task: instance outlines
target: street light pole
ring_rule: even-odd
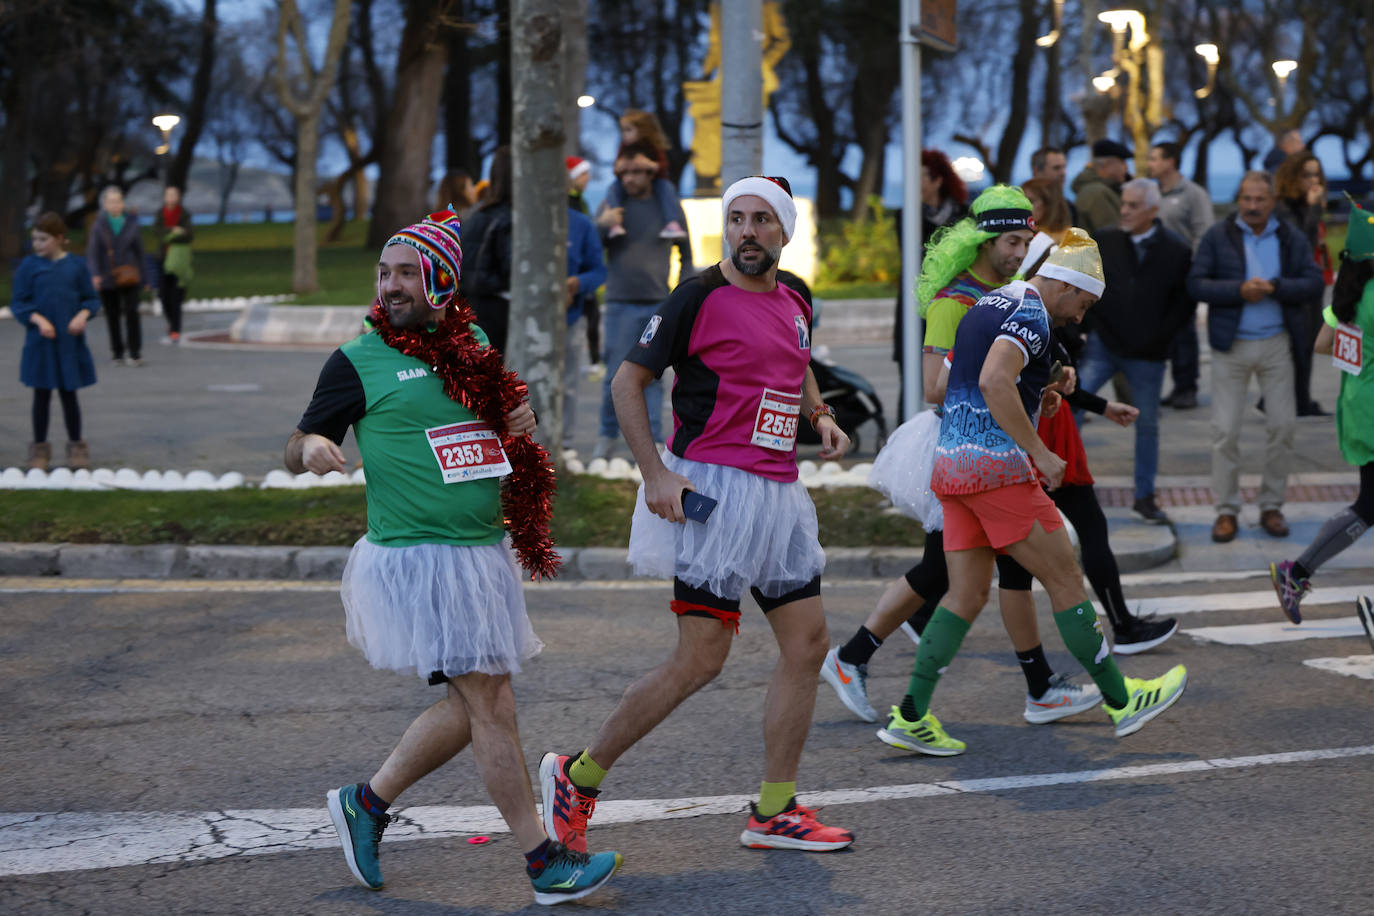
[[[901,282],[903,375],[902,384],[904,415],[902,421],[915,416],[923,407],[921,352],[918,344],[919,320],[915,289],[921,266],[922,236],[920,184],[921,150],[920,42],[916,30],[920,21],[915,0],[902,0],[899,40],[901,51],[903,184],[902,235],[902,278]]]
[[[155,155],[161,158],[162,181],[165,186],[168,177],[167,170],[167,155],[170,150],[170,136],[172,131],[179,123],[181,119],[179,115],[167,113],[154,116],[150,121],[161,131],[163,142],[155,151]]]

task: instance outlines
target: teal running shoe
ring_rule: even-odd
[[[351,872],[360,883],[372,890],[380,890],[384,884],[380,866],[378,848],[383,832],[392,819],[387,814],[373,815],[367,812],[360,799],[361,783],[329,791],[327,795],[328,809]]]
[[[619,852],[605,852],[590,854],[572,851],[560,843],[552,842],[543,867],[538,874],[531,874],[530,879],[534,890],[536,904],[553,905],[582,898],[594,892],[608,881],[624,860]]]

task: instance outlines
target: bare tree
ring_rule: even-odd
[[[207,116],[207,103],[211,90],[215,65],[218,25],[216,7],[216,0],[204,0],[202,16],[199,24],[200,42],[197,65],[186,106],[186,112],[181,125],[183,129],[177,151],[168,169],[165,184],[183,188],[186,183],[195,149],[203,132]]]
[[[566,172],[563,160],[565,133],[562,111],[562,24],[558,0],[514,0],[512,7],[513,99],[514,105],[512,266],[508,363],[528,384],[533,408],[542,417],[540,438],[561,466],[563,389],[562,380],[566,334],[565,310],[567,225],[568,217]]]
[[[350,8],[350,0],[335,0],[333,16],[321,65],[316,68],[309,48],[306,25],[295,0],[282,0],[277,36],[276,78],[278,94],[284,107],[295,118],[297,126],[297,152],[296,156],[293,290],[298,293],[312,292],[318,288],[316,220],[317,181],[316,172],[322,111],[335,79],[338,63],[347,38]],[[288,43],[293,43],[296,51],[296,66],[293,80],[288,50]]]
[[[376,198],[367,244],[378,248],[398,229],[429,210],[429,195],[431,152],[437,128],[447,52],[445,30],[451,26],[452,0],[411,0],[406,6],[406,17],[396,68],[393,98],[382,135]]]

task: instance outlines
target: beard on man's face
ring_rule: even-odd
[[[753,241],[745,241],[737,248],[731,249],[730,258],[732,265],[743,274],[749,276],[759,276],[764,274],[777,263],[781,249],[767,249]],[[743,260],[742,255],[747,252],[759,254],[756,260],[750,261]]]
[[[393,328],[400,330],[405,330],[419,326],[427,319],[429,310],[427,302],[424,308],[410,295],[403,293],[392,293],[382,300],[390,323]]]

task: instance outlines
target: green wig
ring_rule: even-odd
[[[1034,230],[1030,217],[1033,205],[1019,187],[999,184],[987,188],[972,203],[969,217],[937,230],[927,242],[916,289],[919,315],[924,318],[932,301],[958,274],[971,266],[976,261],[979,246],[1000,234],[1018,229]]]

